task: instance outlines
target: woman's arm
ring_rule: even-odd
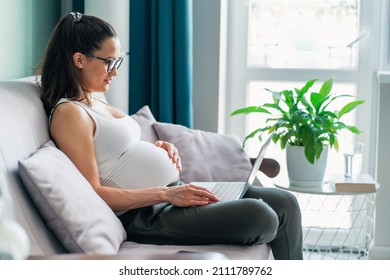
[[[88,181],[97,193],[114,211],[123,211],[153,205],[162,202],[167,202],[177,206],[186,206],[205,205],[219,201],[208,189],[192,185],[186,185],[175,187],[156,187],[144,189],[123,189],[104,186],[100,184],[99,176],[94,147],[93,137],[95,129],[95,123],[86,111],[76,104],[70,103],[65,103],[58,106],[53,114],[50,129],[50,133],[60,150],[64,152]],[[170,148],[166,148],[170,152]]]

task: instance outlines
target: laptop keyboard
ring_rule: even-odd
[[[216,183],[214,187],[211,190],[217,197],[220,201],[232,200],[236,198],[242,189],[242,188],[244,184],[242,183],[236,183],[222,182],[220,183]]]

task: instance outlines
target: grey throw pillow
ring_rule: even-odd
[[[223,135],[215,133],[192,129],[190,129],[184,126],[166,123],[157,122],[152,125],[157,133],[159,139],[173,143],[178,148],[182,161],[183,171],[181,175],[181,180],[187,183],[195,181],[224,181],[229,182],[240,181],[246,181],[252,166],[249,158],[243,149],[238,137],[230,135]]]
[[[153,143],[154,143],[158,140],[157,135],[152,125],[156,122],[156,120],[153,115],[148,106],[143,106],[141,109],[131,116],[132,118],[136,120],[139,125],[141,129],[141,140],[147,141]]]
[[[88,182],[69,159],[60,150],[55,147],[53,142],[49,141],[28,159],[19,161],[19,173],[33,201],[48,227],[69,252],[74,253],[97,254],[116,254],[121,244],[126,238],[126,233],[121,223],[114,213],[108,206],[96,193]]]

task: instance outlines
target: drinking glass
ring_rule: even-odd
[[[351,148],[344,153],[345,167],[345,177],[352,178],[357,178],[360,176],[362,168],[363,156],[363,152],[364,144],[362,143],[354,143]]]

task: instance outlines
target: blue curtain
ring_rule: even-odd
[[[76,12],[84,13],[85,5],[85,1],[83,0],[72,0],[72,11],[78,11]]]
[[[130,114],[135,112],[144,105],[149,105],[152,112],[158,121],[180,124],[192,128],[192,0],[131,0],[130,5],[130,73],[129,110]]]

